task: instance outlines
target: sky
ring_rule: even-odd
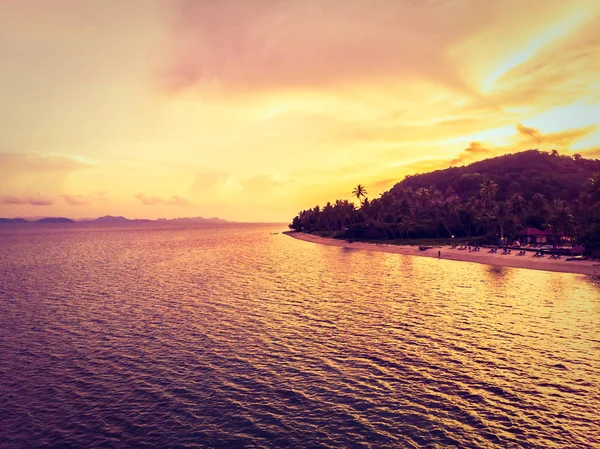
[[[120,214],[131,218],[214,216],[237,221],[289,221],[299,210],[339,199],[349,199],[354,185],[365,184],[372,199],[406,176],[532,148],[600,158],[600,3],[596,0],[485,0],[105,0],[0,0],[0,217],[64,216],[78,218]]]

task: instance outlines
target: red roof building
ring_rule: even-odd
[[[519,236],[522,241],[522,243],[535,245],[540,244],[546,244],[551,243],[554,241],[552,232],[549,230],[540,230],[536,228],[526,228],[519,232]]]

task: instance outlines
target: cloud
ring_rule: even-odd
[[[69,172],[79,169],[88,168],[93,165],[77,158],[67,156],[35,153],[0,153],[0,165],[3,169],[20,170],[26,170],[38,172]]]
[[[283,181],[276,179],[276,177],[269,175],[258,175],[246,179],[241,183],[245,191],[250,192],[268,192],[280,186],[284,185]]]
[[[584,157],[587,158],[594,158],[599,159],[600,157],[600,147],[595,148],[586,149],[584,150],[576,152],[580,154]]]
[[[176,206],[189,206],[194,204],[185,198],[177,195],[166,197],[149,196],[143,193],[139,193],[133,196],[137,199],[143,204],[149,206],[159,205]]]
[[[55,204],[50,198],[45,197],[41,195],[31,195],[19,196],[9,195],[0,196],[0,204],[7,205],[20,205],[43,206],[47,206]]]
[[[63,195],[63,197],[66,203],[73,206],[85,205],[89,205],[90,201],[85,197],[81,195]]]
[[[450,159],[444,158],[437,158],[425,159],[380,170],[370,167],[370,174],[365,169],[362,174],[356,173],[352,174],[353,179],[366,185],[371,198],[393,186],[407,175],[438,170],[453,166],[465,165],[485,159],[507,154],[534,149],[545,151],[556,149],[568,154],[580,153],[585,158],[598,158],[600,154],[600,149],[596,146],[590,148],[574,150],[571,146],[592,133],[596,129],[592,126],[570,129],[549,133],[545,133],[536,128],[518,124],[512,137],[508,139],[506,145],[497,145],[487,142],[471,141],[468,146],[459,151],[456,157]],[[327,178],[328,174],[322,173],[321,178]]]
[[[0,71],[0,93],[13,107],[0,111],[0,149],[15,152],[0,155],[0,196],[22,198],[37,191],[54,200],[56,215],[113,213],[168,216],[193,200],[194,210],[211,216],[223,210],[237,219],[261,219],[264,211],[280,209],[280,219],[303,201],[349,195],[353,184],[366,184],[372,197],[407,174],[533,148],[587,153],[585,148],[598,148],[600,135],[581,127],[598,123],[600,44],[597,22],[598,0],[501,0],[482,1],[462,0],[178,0],[124,3],[59,0],[50,6],[15,0],[0,18],[5,70]],[[110,189],[110,211],[88,192]],[[80,27],[93,16],[99,27]],[[44,61],[44,77],[35,74],[40,61]],[[95,164],[66,153],[97,158]]]
[[[217,185],[226,181],[231,176],[230,174],[220,170],[214,170],[207,168],[205,168],[198,171],[189,192],[196,196],[201,196],[211,191]]]
[[[451,166],[464,163],[468,161],[472,161],[475,159],[479,159],[486,155],[490,155],[491,151],[490,149],[484,148],[482,142],[471,142],[469,146],[465,149],[455,158],[449,161],[449,165]]]
[[[238,197],[244,190],[244,186],[238,177],[231,173],[220,170],[215,170],[207,168],[203,168],[197,174],[194,181],[187,192],[191,197],[199,199],[205,199],[210,197],[214,199],[229,201]]]
[[[490,144],[484,146],[482,142],[471,142],[467,148],[462,150],[456,157],[448,161],[439,162],[442,166],[443,164],[454,165],[463,165],[483,159],[530,149],[538,149],[547,151],[553,149],[557,149],[565,151],[569,151],[572,145],[593,132],[597,128],[594,126],[589,126],[580,128],[570,129],[549,133],[543,133],[538,128],[530,127],[521,124],[517,124],[515,128],[516,132],[512,139],[512,142],[506,145],[495,146]]]
[[[594,125],[578,128],[543,134],[537,129],[519,124],[516,128],[517,130],[517,137],[521,143],[537,145],[554,146],[561,148],[567,148],[569,147],[579,140],[595,131],[596,127]]]
[[[85,170],[93,166],[77,158],[59,155],[45,155],[34,153],[0,153],[0,194],[10,195],[16,192],[20,194],[24,192],[41,191],[50,196],[56,196],[61,194],[68,176],[80,170]]]
[[[271,0],[249,1],[223,0],[218,2],[182,0],[174,2],[171,44],[160,78],[165,89],[176,92],[197,85],[210,89],[246,90],[325,85],[335,82],[349,82],[371,78],[426,77],[464,88],[446,62],[446,46],[466,35],[480,21],[476,15],[485,9],[477,4],[469,3],[472,14],[460,14],[462,2],[418,2],[406,0],[379,0],[376,5],[367,0],[289,1]]]
[[[108,200],[106,196],[106,192],[97,192],[92,194],[84,195],[63,195],[63,199],[68,205],[75,206],[80,206],[89,205],[100,202],[101,203],[106,203]]]
[[[499,155],[513,153],[530,149],[538,149],[547,151],[553,149],[559,149],[564,151],[568,151],[572,145],[594,131],[596,127],[592,126],[565,130],[549,133],[543,133],[538,128],[530,127],[521,124],[517,124],[515,128],[516,132],[510,144],[496,146],[489,144],[485,146],[480,142],[471,142],[468,148],[461,151],[456,158],[440,163],[450,165],[467,164],[481,159],[494,157]]]
[[[600,52],[600,34],[597,29],[597,20],[600,15],[597,1],[592,11],[585,15],[587,5],[583,2],[580,4],[572,3],[573,14],[582,16],[583,22],[579,29],[573,29],[571,33],[563,32],[554,44],[540,50],[529,59],[514,67],[500,78],[490,101],[507,106],[523,107],[534,110],[547,109],[549,105],[567,105],[585,97],[590,97],[598,101],[600,93],[598,87],[596,74],[600,71],[600,60],[594,56]]]

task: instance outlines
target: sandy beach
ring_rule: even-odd
[[[567,261],[563,259],[551,259],[547,256],[540,258],[533,257],[533,253],[529,252],[524,256],[518,256],[514,254],[504,255],[499,253],[491,254],[484,248],[477,252],[470,252],[463,250],[454,249],[449,246],[434,247],[423,252],[416,246],[402,246],[383,243],[379,244],[360,242],[349,243],[348,241],[322,237],[305,233],[288,231],[283,233],[289,236],[304,241],[334,246],[415,256],[437,258],[439,250],[443,259],[492,265],[548,271],[592,275],[600,275],[600,263],[589,261]]]

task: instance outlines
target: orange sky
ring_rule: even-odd
[[[101,2],[76,0],[0,0],[0,216],[49,216],[90,217],[107,214],[140,217],[216,216],[237,221],[287,221],[299,210],[349,195],[354,185],[365,184],[372,198],[408,174],[465,163],[494,155],[536,147],[600,157],[600,5],[599,1],[347,0],[109,0]]]

